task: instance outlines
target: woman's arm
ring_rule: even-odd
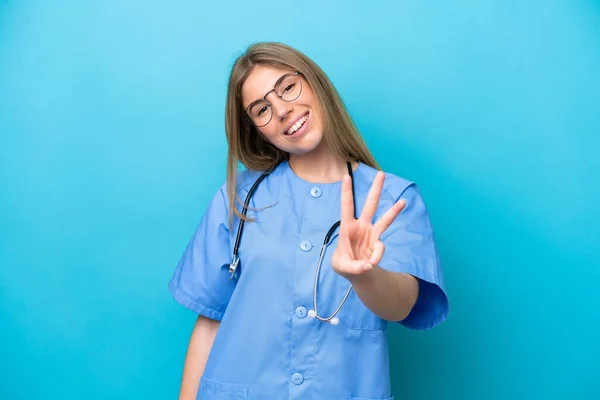
[[[360,275],[354,276],[350,278],[354,290],[363,303],[374,313],[384,319],[391,321],[399,321],[406,318],[415,304],[419,293],[419,288],[417,279],[413,276],[407,274],[394,272],[375,266],[370,270]]]
[[[185,361],[181,386],[179,400],[195,400],[197,395],[201,376],[202,376],[214,339],[220,324],[219,321],[212,320],[200,315],[199,315],[193,329],[189,343]]]

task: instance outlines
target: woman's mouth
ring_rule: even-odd
[[[307,114],[297,120],[285,133],[285,135],[292,135],[302,128],[308,119],[308,114]]]

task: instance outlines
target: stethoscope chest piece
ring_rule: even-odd
[[[233,258],[232,262],[229,266],[230,280],[233,280],[234,277],[238,266],[240,261],[239,257],[236,254]]]
[[[338,317],[334,317],[330,319],[323,319],[319,318],[320,320],[324,322],[328,322],[332,325],[338,325],[339,323],[339,319]],[[311,309],[311,310],[308,311],[308,316],[311,318],[317,318],[317,314],[316,311]]]

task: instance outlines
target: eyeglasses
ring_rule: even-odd
[[[278,98],[286,102],[290,102],[295,100],[300,96],[302,89],[302,83],[299,74],[301,72],[291,73],[285,74],[278,79],[272,90],[266,93],[263,99],[254,101],[246,109],[246,113],[253,124],[257,127],[261,127],[266,125],[271,121],[273,113],[271,103],[265,99],[269,93],[274,92]]]

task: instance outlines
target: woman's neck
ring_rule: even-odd
[[[317,183],[329,183],[341,181],[344,175],[348,173],[347,161],[350,161],[331,152],[318,152],[314,151],[304,154],[294,155],[290,155],[289,164],[296,175],[305,181]],[[354,171],[357,168],[358,162],[352,160],[352,167]]]

